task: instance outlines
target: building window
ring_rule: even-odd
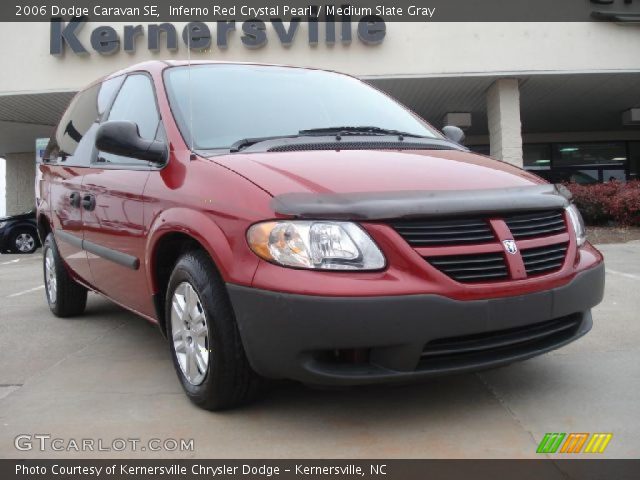
[[[626,142],[594,142],[592,143],[561,143],[553,145],[554,151],[554,166],[559,167],[580,167],[598,165],[610,165],[615,168],[624,168],[627,160]]]
[[[532,170],[549,170],[551,167],[551,146],[548,144],[523,144],[523,163],[526,168]]]
[[[570,182],[585,184],[612,181],[623,181],[640,178],[640,142],[617,141],[613,142],[536,143],[523,144],[523,164],[525,169],[540,176],[553,183]],[[472,152],[489,155],[490,150],[489,145],[474,145],[468,147]]]
[[[573,181],[579,183],[594,183],[614,180],[625,181],[627,177],[628,154],[626,142],[586,142],[584,143],[559,143],[553,145],[553,160],[552,164],[555,174],[562,180]]]
[[[633,180],[640,179],[640,142],[629,142],[629,177]]]

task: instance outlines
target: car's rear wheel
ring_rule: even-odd
[[[187,395],[196,405],[209,410],[219,410],[244,404],[255,398],[263,381],[251,368],[247,359],[229,300],[223,283],[212,261],[205,252],[197,250],[186,254],[179,259],[170,278],[166,296],[165,313],[169,342],[175,368]]]
[[[59,317],[69,317],[79,315],[85,311],[87,299],[87,289],[83,286],[77,283],[69,274],[58,251],[53,234],[54,233],[50,233],[45,240],[43,252],[43,263],[45,290],[48,303],[53,314]]]
[[[35,230],[25,228],[21,228],[12,234],[10,243],[12,251],[22,254],[29,254],[34,252],[38,247],[37,235]]]

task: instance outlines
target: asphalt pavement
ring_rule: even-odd
[[[73,458],[447,458],[535,458],[538,444],[547,432],[613,433],[612,438],[601,458],[639,458],[640,450],[640,242],[602,245],[607,267],[605,301],[594,310],[594,328],[587,336],[560,350],[497,370],[434,379],[420,384],[321,390],[290,382],[275,384],[264,400],[244,408],[215,414],[193,406],[182,392],[170,359],[168,346],[155,327],[97,295],[91,293],[86,316],[60,320],[49,313],[42,284],[41,255],[0,255],[0,458],[68,457]],[[94,450],[80,447],[86,439],[95,441]]]

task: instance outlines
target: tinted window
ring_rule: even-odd
[[[96,85],[77,94],[64,114],[57,128],[51,151],[48,156],[49,160],[74,164],[89,164],[93,146],[91,141],[93,130],[97,124],[98,118],[97,98],[99,93],[100,85]]]
[[[624,142],[595,142],[593,143],[563,143],[554,145],[554,167],[595,165],[602,164],[619,165],[623,169],[627,160],[626,146]]]
[[[323,71],[293,68],[247,65],[205,65],[201,66],[169,68],[166,72],[166,82],[172,109],[186,142],[193,141],[194,147],[202,149],[227,148],[239,139],[297,134],[299,130],[343,126],[372,126],[403,131],[427,137],[440,137],[434,131],[393,100],[375,89],[349,76]]]
[[[629,144],[630,156],[630,175],[632,179],[636,179],[640,178],[640,142],[632,142]]]
[[[154,139],[157,133],[160,119],[156,105],[155,95],[152,83],[147,75],[137,74],[127,77],[110,109],[107,120],[128,120],[137,124],[140,136],[145,139]],[[142,165],[140,161],[126,157],[100,152],[99,162],[109,163]]]
[[[123,77],[117,77],[91,87],[77,94],[74,98],[61,119],[54,136],[50,141],[43,157],[46,161],[62,163],[72,165],[89,165],[95,153],[95,133],[99,125],[100,120],[105,108],[111,101]]]
[[[551,146],[548,144],[523,144],[523,162],[525,167],[529,167],[531,169],[540,170],[545,169],[547,170],[551,168]]]

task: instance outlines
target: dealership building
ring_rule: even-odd
[[[211,38],[192,43],[191,59],[286,64],[330,69],[352,74],[389,93],[438,128],[450,123],[464,128],[470,149],[537,172],[554,181],[576,180],[583,183],[636,179],[640,171],[640,26],[636,23],[597,22],[567,23],[429,23],[386,22],[384,31],[362,31],[357,22],[330,30],[323,24],[300,23],[294,35],[283,35],[279,27],[267,22],[261,38],[249,35],[241,24],[231,27],[213,22],[206,24]],[[63,25],[44,23],[3,23],[0,32],[0,46],[4,68],[0,80],[0,158],[5,159],[0,166],[0,213],[15,213],[33,208],[37,139],[47,138],[76,91],[103,75],[149,59],[186,59],[188,50],[182,35],[185,23],[143,24],[85,22],[65,38],[61,34]]]

